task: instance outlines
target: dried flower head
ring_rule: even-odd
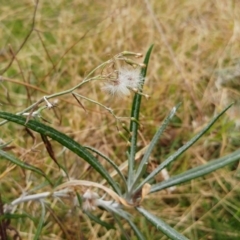
[[[84,194],[83,197],[83,209],[86,211],[92,211],[96,210],[97,202],[98,198],[99,200],[99,195],[97,193],[93,192],[92,191],[88,189]]]
[[[124,96],[124,95],[128,95],[130,94],[130,90],[139,90],[141,87],[143,83],[144,79],[141,75],[140,72],[140,68],[128,68],[124,67],[126,68],[121,68],[117,71],[117,75],[116,79],[113,79],[107,82],[105,86],[102,89],[113,95]]]

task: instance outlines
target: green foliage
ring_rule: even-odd
[[[139,124],[139,115],[141,107],[141,101],[142,97],[140,93],[136,93],[133,100],[131,115],[131,119],[129,131],[131,132],[131,135],[130,140],[131,144],[128,150],[128,185],[131,186],[133,182],[133,173],[135,157],[137,144],[137,140]],[[144,60],[145,67],[142,69],[141,74],[144,79],[145,79],[147,73],[148,65],[153,47],[153,45],[151,45],[147,52],[147,53]],[[144,81],[142,87],[140,90],[141,93],[144,84]]]
[[[73,139],[51,127],[39,122],[34,120],[30,120],[26,123],[27,119],[24,117],[15,115],[10,113],[0,112],[0,117],[5,119],[27,127],[45,136],[47,136],[55,140],[75,153],[86,161],[98,172],[102,175],[115,190],[117,192],[119,192],[119,189],[113,180],[109,175],[108,173],[93,155],[82,146],[75,141]]]
[[[152,214],[144,209],[145,208],[138,207],[137,210],[151,223],[159,230],[165,234],[165,235],[171,239],[176,240],[186,240],[187,238],[183,236],[172,228],[167,224],[163,221]]]
[[[3,159],[7,159],[8,161],[13,163],[14,164],[15,164],[24,169],[32,171],[42,176],[51,184],[52,184],[51,180],[46,176],[42,170],[36,167],[32,166],[29,164],[24,162],[12,155],[4,151],[3,152],[0,148],[0,155]],[[1,161],[1,157],[0,159]]]

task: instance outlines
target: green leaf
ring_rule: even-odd
[[[171,239],[174,240],[186,240],[189,239],[179,233],[166,223],[152,214],[148,212],[148,211],[141,207],[138,207],[137,210],[150,222],[159,230]]]
[[[108,211],[109,212],[111,212],[123,218],[124,219],[129,220],[131,215],[127,212],[120,208],[116,208],[116,207],[111,205],[111,204],[106,205],[106,204],[99,206],[101,207]]]
[[[133,230],[135,234],[139,240],[145,240],[145,238],[142,234],[138,228],[131,220],[132,219],[126,219]]]
[[[206,164],[197,167],[189,170],[181,174],[172,177],[160,183],[156,184],[151,187],[150,193],[156,192],[174,185],[180,184],[185,182],[196,178],[201,177],[214,171],[227,165],[236,161],[240,160],[240,150],[238,150],[224,157],[214,160],[211,161]]]
[[[0,221],[2,221],[8,219],[8,220],[13,219],[20,219],[28,217],[28,215],[24,214],[16,214],[6,213],[2,215],[0,215]]]
[[[137,93],[136,93],[133,100],[131,115],[130,130],[132,134],[130,140],[131,145],[130,146],[128,150],[128,184],[129,188],[132,184],[133,180],[133,174],[135,158],[137,141],[138,130],[139,124],[138,122],[142,95]],[[147,52],[144,60],[145,68],[142,68],[141,75],[144,79],[146,76],[147,70],[150,57],[152,51],[153,45],[151,45]],[[142,88],[138,91],[142,92]]]
[[[78,192],[76,192],[77,199],[79,204],[80,208],[82,208],[82,202],[83,202],[82,198]]]
[[[40,239],[40,235],[44,224],[45,213],[46,214],[44,202],[42,201],[40,201],[42,209],[41,216],[39,220],[37,229],[36,233],[34,237],[34,240],[38,240]]]
[[[7,220],[15,219],[15,220],[19,219],[28,218],[34,222],[35,223],[39,222],[38,221],[38,219],[31,216],[30,214],[26,213],[21,214],[11,213],[7,212],[9,213],[6,213],[0,216],[0,221],[5,220],[9,219]]]
[[[115,228],[113,225],[101,220],[100,218],[94,215],[90,212],[88,211],[84,211],[85,214],[93,221],[104,227],[108,230],[112,229],[116,229]]]
[[[158,130],[154,136],[147,149],[139,165],[135,178],[133,185],[131,189],[132,191],[133,189],[141,177],[142,175],[148,160],[151,154],[153,149],[161,136],[168,125],[170,121],[175,114],[180,104],[179,104],[173,108],[167,117],[166,117],[161,126]]]
[[[110,205],[102,205],[101,207],[105,209],[109,212],[112,212],[114,214],[114,218],[116,214],[118,216],[126,220],[132,228],[136,235],[138,239],[143,240],[145,240],[144,236],[142,234],[139,230],[131,220],[131,215],[125,211],[120,208],[118,208],[118,209]],[[117,218],[116,219],[117,221]]]
[[[8,143],[0,144],[0,149],[3,149],[9,145],[12,141],[11,139],[10,141],[6,142]]]
[[[120,231],[118,231],[122,233],[122,236],[121,234],[120,239],[130,240],[129,236],[124,228],[122,223],[119,218],[120,217],[115,214],[112,214],[114,218],[114,220],[118,226]]]
[[[0,156],[2,156],[2,157],[19,166],[24,169],[30,170],[42,176],[52,185],[53,185],[49,178],[46,176],[42,170],[29,164],[24,162],[20,160],[14,156],[0,149]]]
[[[2,118],[16,123],[27,127],[39,133],[49,137],[58,142],[75,153],[80,157],[87,162],[98,172],[102,175],[118,194],[120,194],[119,189],[116,184],[107,171],[90,152],[86,150],[86,149],[71,138],[64,134],[51,127],[39,122],[34,120],[29,120],[26,124],[26,119],[25,117],[5,112],[0,112],[0,118]]]
[[[103,158],[109,163],[110,163],[119,175],[121,178],[124,184],[125,188],[126,189],[127,189],[127,185],[126,180],[124,176],[121,171],[120,171],[118,166],[109,158],[105,155],[100,152],[96,149],[88,146],[84,146],[85,148],[90,150],[96,153]]]
[[[232,103],[221,112],[209,122],[207,126],[203,128],[203,130],[194,137],[184,145],[178,149],[175,153],[170,156],[163,162],[152,172],[145,178],[135,191],[136,192],[146,183],[156,176],[160,171],[168,165],[175,160],[183,153],[189,148],[199,139],[204,135],[219,118],[234,104]]]

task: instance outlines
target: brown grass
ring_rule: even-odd
[[[232,101],[228,86],[216,88],[216,71],[223,70],[239,61],[240,44],[240,2],[224,0],[220,1],[192,0],[174,1],[138,1],[76,1],[39,1],[33,31],[22,48],[17,52],[31,28],[34,9],[32,0],[1,2],[0,11],[0,66],[2,70],[13,60],[11,66],[1,74],[4,80],[0,86],[0,106],[3,111],[16,112],[20,111],[39,99],[45,94],[51,94],[71,88],[81,81],[88,72],[105,60],[124,50],[145,53],[151,43],[155,44],[151,58],[144,92],[152,97],[148,100],[144,99],[142,105],[141,120],[142,126],[139,146],[143,146],[150,141],[157,128],[173,106],[182,101],[175,121],[168,129],[161,139],[151,160],[154,164],[162,161],[171,153],[197,133],[226,103]],[[149,210],[163,219],[191,239],[239,239],[240,234],[238,166],[235,164],[208,176],[177,187],[173,193],[161,192],[150,196],[144,204]],[[126,143],[118,134],[115,119],[106,110],[84,100],[80,100],[87,112],[70,95],[59,98],[58,106],[53,110],[46,110],[43,115],[56,128],[70,135],[81,144],[93,146],[109,156],[119,165],[126,160]],[[224,117],[196,144],[167,169],[173,175],[229,153],[239,147],[239,134],[233,123],[239,118],[238,107]],[[42,239],[120,239],[121,232],[117,229],[108,231],[92,222],[85,216],[70,211],[72,206],[63,209],[60,203],[52,203],[51,207],[62,224],[58,224],[50,213],[42,233]],[[6,142],[12,140],[12,153],[29,163],[39,167],[56,180],[61,174],[56,166],[49,158],[39,136],[34,134],[35,140],[21,127],[9,123],[1,126],[0,138]],[[38,186],[41,182],[35,176],[16,167],[0,178],[0,190],[3,200],[8,202],[18,197],[23,189],[28,190]],[[77,91],[112,108],[117,116],[129,117],[132,97],[124,99],[112,98],[100,91],[101,83],[90,83]],[[62,147],[54,143],[54,149],[60,162],[65,164],[72,178],[101,181],[99,176],[69,151],[62,152]],[[33,222],[16,220],[12,223],[24,239],[31,239],[35,229]],[[147,239],[166,239],[143,219],[139,217],[135,222],[143,232]],[[29,203],[18,207],[38,218],[38,204]],[[5,161],[0,162],[0,174],[11,166]],[[129,227],[124,223],[123,227],[130,236],[135,239]],[[235,100],[239,95],[239,89],[235,89]],[[106,221],[114,221],[108,215]]]

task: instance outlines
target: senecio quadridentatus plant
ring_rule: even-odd
[[[210,121],[200,132],[166,159],[154,169],[151,173],[146,176],[146,168],[150,156],[154,147],[179,107],[179,104],[172,108],[172,109],[161,125],[148,145],[141,150],[137,149],[137,144],[138,130],[140,123],[139,115],[141,107],[141,98],[149,96],[143,93],[143,89],[151,53],[153,46],[148,49],[143,63],[139,63],[132,58],[142,58],[142,54],[125,51],[115,56],[111,59],[99,65],[86,76],[82,82],[70,89],[50,95],[44,96],[38,101],[22,111],[15,114],[4,112],[0,112],[0,118],[4,119],[0,124],[2,125],[10,121],[24,126],[36,132],[40,133],[45,145],[50,145],[48,138],[56,141],[76,154],[92,166],[103,178],[102,182],[98,183],[89,181],[70,178],[66,169],[59,163],[50,151],[49,154],[64,173],[65,181],[55,187],[51,191],[32,194],[24,191],[21,196],[9,203],[5,204],[3,210],[4,214],[12,214],[17,210],[17,206],[21,203],[32,201],[39,201],[42,211],[41,218],[38,224],[34,240],[39,238],[42,230],[46,211],[46,198],[53,198],[62,199],[66,198],[71,199],[76,207],[81,207],[84,212],[95,221],[104,226],[104,222],[92,214],[98,208],[103,209],[127,221],[135,233],[137,239],[146,239],[130,217],[129,209],[134,209],[141,214],[160,231],[171,239],[187,239],[187,238],[163,221],[142,207],[141,203],[147,195],[152,194],[161,190],[173,188],[174,186],[207,174],[240,159],[240,150],[234,152],[224,157],[210,161],[206,164],[194,168],[177,175],[170,177],[168,175],[164,181],[150,185],[155,176],[164,169],[195,143],[231,106],[227,107]],[[50,126],[41,122],[41,114],[44,109],[50,109],[55,106],[55,102],[51,100],[60,96],[68,94],[72,94],[77,101],[82,106],[80,99],[85,99],[98,105],[110,113],[115,118],[119,132],[123,135],[120,129],[121,118],[115,115],[114,111],[110,108],[96,101],[78,93],[76,90],[91,81],[96,81],[101,83],[102,90],[114,96],[123,97],[131,94],[134,95],[130,120],[130,126],[128,130],[129,136],[124,136],[128,143],[127,156],[127,162],[118,167],[111,159],[92,147],[81,145],[63,133],[58,131]],[[40,169],[32,165],[26,164],[15,156],[3,150],[8,143],[0,145],[0,156],[5,159],[23,168],[34,172],[44,177],[50,185],[53,185],[50,178]],[[113,173],[108,172],[92,153],[99,155],[113,167]],[[122,170],[127,167],[127,178],[123,175]],[[117,183],[114,178],[117,174],[120,178],[121,182]],[[140,157],[140,161],[137,165],[135,159]]]

